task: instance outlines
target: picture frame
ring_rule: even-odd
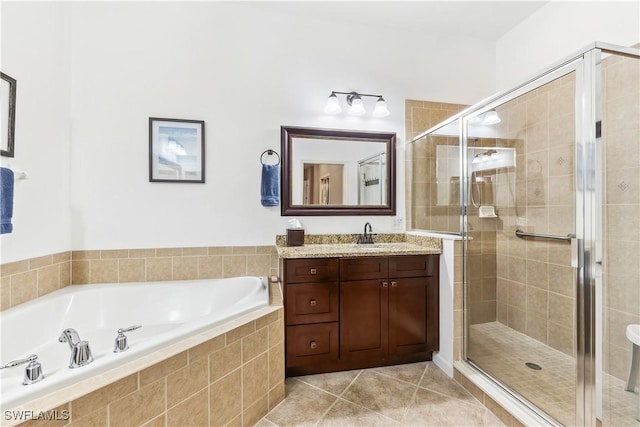
[[[14,157],[15,153],[15,120],[16,104],[17,80],[5,74],[0,72],[0,130],[2,130],[0,137],[0,155],[7,157]]]
[[[195,183],[205,183],[205,122],[201,120],[191,120],[149,117],[149,182]]]

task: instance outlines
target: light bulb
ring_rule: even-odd
[[[374,117],[378,117],[380,118],[388,116],[390,113],[386,105],[386,103],[382,96],[379,96],[374,109],[374,110],[372,114]]]
[[[332,92],[329,98],[328,98],[326,106],[324,110],[326,114],[338,114],[342,112],[342,110],[339,104],[338,99],[335,93],[336,92]]]
[[[350,116],[351,115],[363,115],[367,112],[366,111],[364,107],[363,102],[360,96],[358,95],[354,95],[351,101],[351,107],[349,111]]]
[[[500,118],[495,110],[491,110],[486,113],[482,123],[486,125],[493,125],[501,122]]]

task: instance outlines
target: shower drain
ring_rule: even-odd
[[[531,362],[526,362],[525,365],[529,368],[535,370],[542,370],[541,366],[535,363]]]

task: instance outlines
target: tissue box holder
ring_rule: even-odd
[[[293,246],[304,246],[304,229],[287,229],[286,245],[290,247]]]

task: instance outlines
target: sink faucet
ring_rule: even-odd
[[[364,226],[364,233],[358,237],[358,239],[357,243],[360,244],[374,244],[373,240],[372,227],[371,225],[368,221]],[[368,232],[367,234],[367,230],[368,228]]]
[[[65,342],[69,343],[71,352],[69,368],[77,368],[93,362],[93,357],[88,342],[80,340],[79,335],[76,330],[72,328],[69,328],[64,330],[59,338],[59,342]]]

